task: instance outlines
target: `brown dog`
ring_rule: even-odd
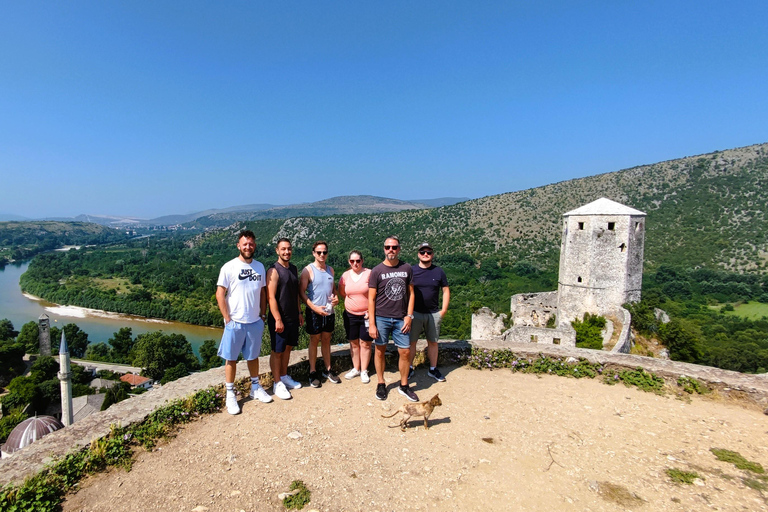
[[[429,429],[428,420],[435,407],[443,405],[438,395],[436,395],[428,401],[414,404],[410,403],[404,404],[390,416],[382,415],[383,418],[391,418],[397,414],[402,412],[403,416],[400,422],[401,431],[405,431],[408,420],[413,416],[423,416],[425,429]]]

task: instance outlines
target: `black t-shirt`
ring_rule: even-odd
[[[432,265],[426,269],[417,265],[413,267],[413,280],[415,299],[415,311],[421,313],[434,313],[440,311],[439,298],[439,293],[442,288],[448,286],[447,278],[442,268]]]
[[[290,263],[288,268],[283,267],[280,263],[276,262],[270,267],[277,271],[278,275],[278,284],[276,292],[276,300],[278,304],[278,308],[281,318],[284,323],[298,323],[299,310],[298,305],[298,292],[299,284],[297,267]]]
[[[402,318],[406,316],[408,304],[408,287],[412,280],[413,273],[411,265],[401,260],[396,266],[389,266],[381,263],[372,269],[369,279],[369,288],[377,289],[376,298],[376,316],[387,318]]]

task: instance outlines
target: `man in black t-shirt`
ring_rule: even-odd
[[[399,357],[400,384],[399,392],[411,401],[418,402],[418,396],[408,387],[408,378],[410,363],[410,339],[408,335],[413,317],[414,302],[412,279],[412,269],[410,264],[399,261],[400,245],[398,237],[390,236],[384,242],[385,260],[372,269],[369,279],[369,333],[375,344],[375,364],[378,381],[375,398],[386,401],[387,392],[384,376],[386,345],[391,337],[398,349]]]
[[[419,264],[413,268],[413,283],[415,300],[414,317],[410,333],[411,347],[410,361],[411,370],[416,352],[416,344],[423,330],[428,343],[429,376],[440,382],[446,381],[437,367],[438,355],[438,343],[441,320],[447,311],[450,298],[450,292],[446,275],[440,267],[433,264],[433,250],[430,244],[425,242],[420,245],[418,249]],[[439,305],[439,294],[442,289],[442,309]]]

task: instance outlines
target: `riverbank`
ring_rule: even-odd
[[[24,297],[38,302],[50,304],[43,306],[46,311],[59,316],[75,318],[103,318],[117,320],[126,320],[141,321],[151,323],[168,324],[169,326],[172,322],[167,320],[113,312],[77,306],[63,305],[48,302],[41,298],[22,291]]]

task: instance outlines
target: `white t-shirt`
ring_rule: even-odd
[[[226,299],[231,319],[239,323],[252,323],[260,320],[260,308],[261,290],[265,285],[265,279],[266,273],[263,264],[253,259],[250,264],[242,261],[237,257],[222,266],[218,280],[217,285],[227,289]]]

